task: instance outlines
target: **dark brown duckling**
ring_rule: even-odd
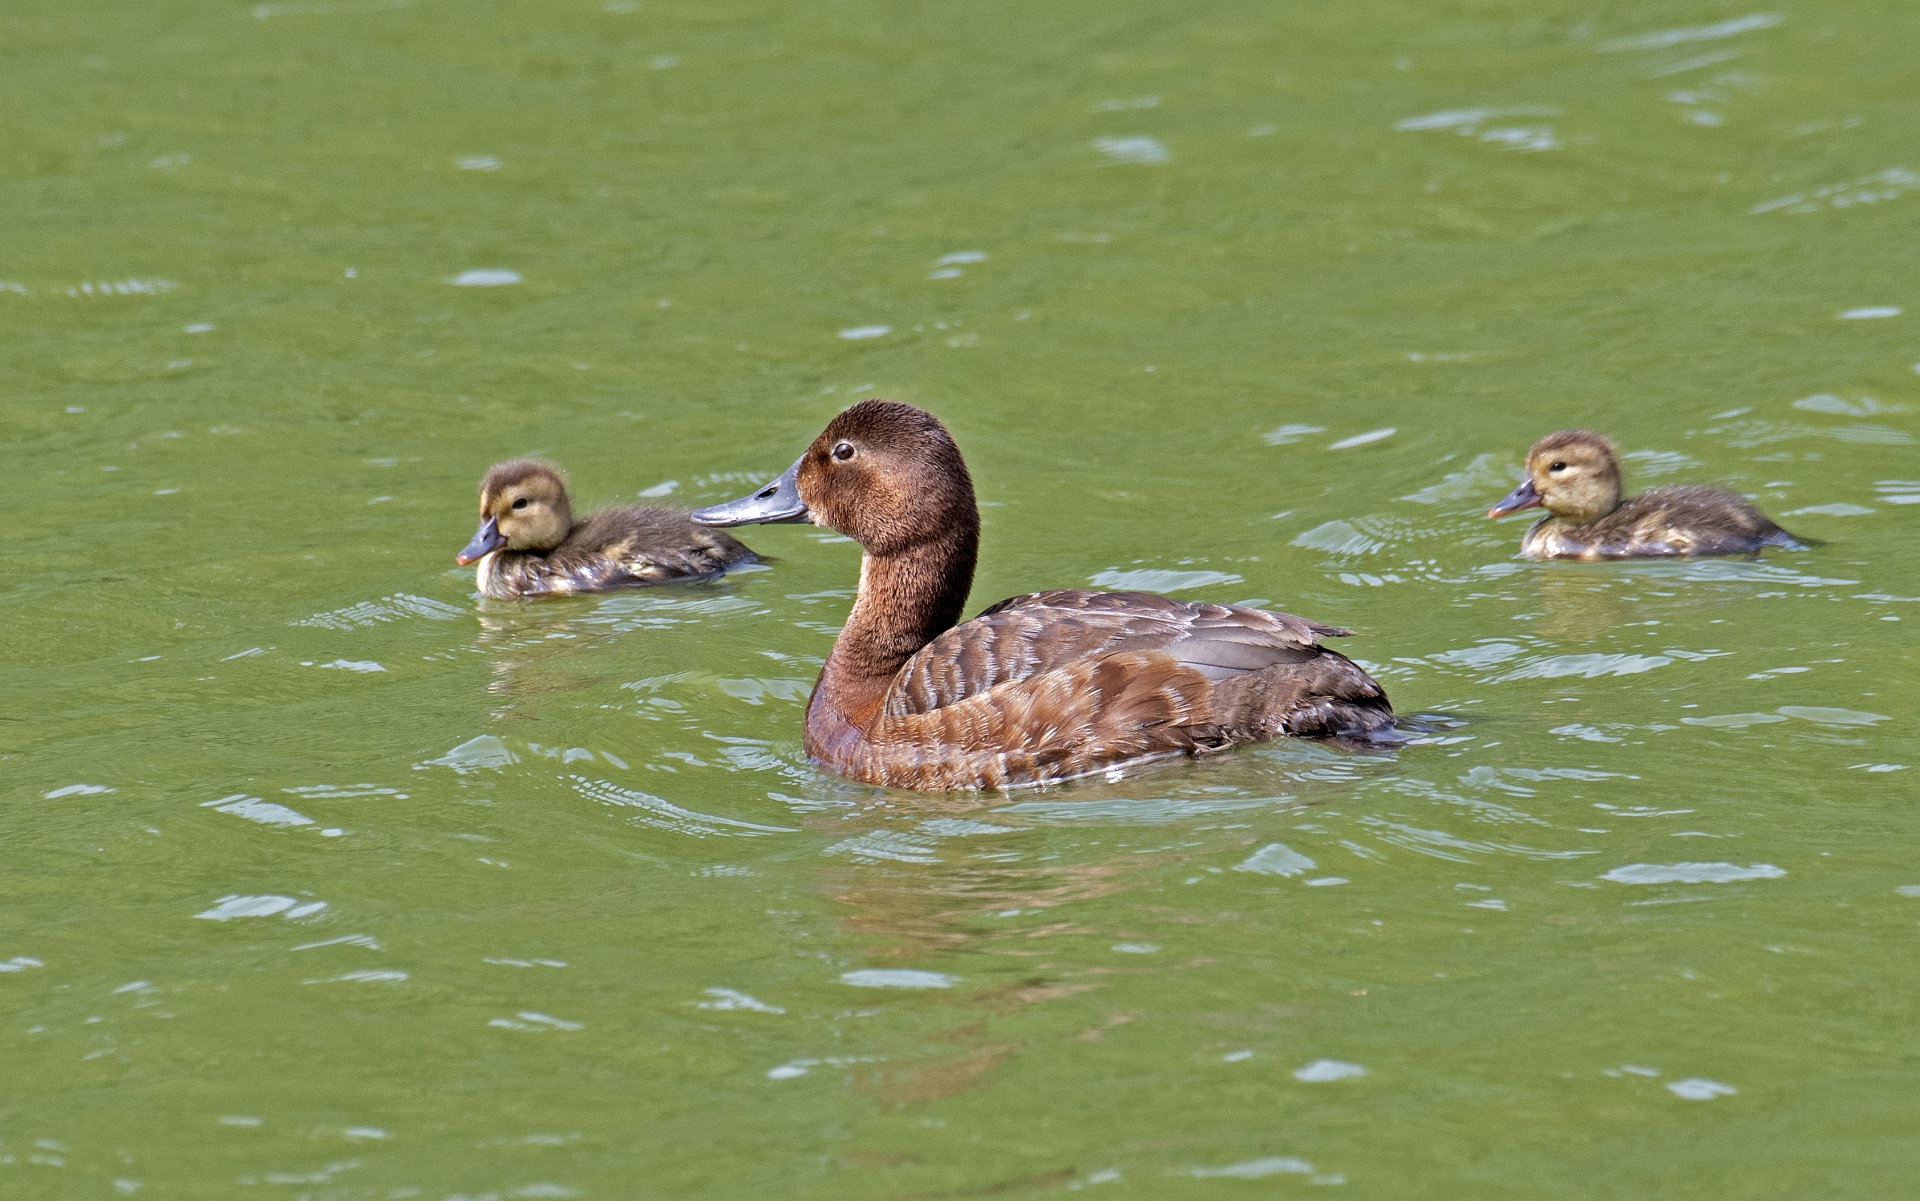
[[[731,565],[754,561],[754,553],[729,535],[693,524],[684,511],[660,507],[620,506],[601,509],[578,521],[573,520],[566,484],[558,470],[543,462],[523,458],[496,464],[486,475],[480,487],[480,527],[472,540],[455,558],[461,566],[477,562],[476,579],[480,593],[490,598],[504,599],[591,592],[715,576]]]
[[[694,512],[694,521],[719,526],[808,520],[859,541],[864,551],[857,600],[812,692],[805,719],[805,749],[828,769],[866,783],[925,790],[998,788],[1066,779],[1149,757],[1199,753],[1285,734],[1390,740],[1397,737],[1387,696],[1366,671],[1316,641],[1349,632],[1277,612],[1178,601],[1151,594],[1064,590],[1015,596],[956,626],[976,568],[979,520],[971,478],[953,438],[935,417],[911,405],[868,399],[842,412],[782,477],[746,498]]]
[[[1745,498],[1716,486],[1691,484],[1659,487],[1623,501],[1619,462],[1612,444],[1603,436],[1583,429],[1548,434],[1531,448],[1526,462],[1527,480],[1488,511],[1492,519],[1533,507],[1544,507],[1549,513],[1529,528],[1523,539],[1522,553],[1526,558],[1594,560],[1685,556],[1756,555],[1764,548],[1805,549],[1805,544],[1764,516]]]

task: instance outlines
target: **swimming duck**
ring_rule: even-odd
[[[573,519],[565,480],[554,466],[524,458],[495,464],[480,486],[480,526],[471,542],[455,556],[459,565],[478,563],[476,582],[484,597],[503,599],[602,591],[614,588],[713,577],[730,565],[753,561],[754,553],[729,535],[695,525],[684,511],[659,507],[623,506],[604,508],[578,521]]]
[[[1655,488],[1623,501],[1620,466],[1611,441],[1588,430],[1566,430],[1543,437],[1528,451],[1526,480],[1487,512],[1491,519],[1534,507],[1544,507],[1549,513],[1527,530],[1521,548],[1526,558],[1594,560],[1682,556],[1755,555],[1767,546],[1804,550],[1806,545],[1763,515],[1743,497],[1711,485],[1674,485]]]
[[[857,540],[864,552],[856,601],[813,690],[805,716],[805,750],[829,769],[861,782],[923,790],[980,789],[1067,779],[1149,757],[1204,752],[1284,734],[1387,740],[1396,738],[1389,701],[1380,686],[1352,661],[1317,643],[1349,632],[1282,613],[1174,600],[1149,593],[1059,589],[1014,596],[957,625],[975,570],[980,522],[973,487],[958,447],[941,421],[912,405],[868,399],[840,413],[784,475],[747,497],[694,512],[694,522],[716,526],[808,521]]]

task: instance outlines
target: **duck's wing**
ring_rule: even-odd
[[[977,788],[1069,778],[1156,755],[1195,752],[1283,734],[1372,737],[1391,735],[1392,713],[1383,690],[1358,665],[1315,641],[1347,632],[1286,614],[1176,601],[1150,594],[1071,591],[1030,594],[1001,603],[927,644],[896,675],[870,738],[834,757],[840,770],[869,781],[913,788]]]
[[[937,711],[1002,685],[1024,681],[1086,661],[1096,661],[1115,655],[1148,655],[1188,670],[1213,684],[1282,664],[1301,664],[1331,653],[1317,646],[1317,638],[1345,636],[1350,632],[1283,613],[1180,601],[1149,593],[1054,590],[1009,598],[937,637],[904,664],[890,689],[884,710],[890,717]]]

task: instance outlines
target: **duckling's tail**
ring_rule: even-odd
[[[1796,535],[1776,526],[1772,531],[1759,540],[1761,546],[1792,550],[1803,550],[1825,545],[1826,541]]]

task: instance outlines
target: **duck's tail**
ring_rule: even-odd
[[[1347,698],[1319,697],[1306,700],[1287,714],[1283,726],[1284,732],[1295,737],[1331,738],[1346,741],[1371,743],[1400,741],[1394,716],[1387,699],[1383,696],[1353,699]]]
[[[1346,702],[1333,702],[1327,715],[1332,721],[1321,729],[1295,728],[1290,723],[1288,732],[1300,736],[1319,738],[1343,749],[1357,751],[1384,751],[1433,741],[1445,732],[1465,725],[1460,719],[1439,714],[1396,715],[1383,706],[1377,710],[1356,711]],[[1350,711],[1341,712],[1342,705]]]

